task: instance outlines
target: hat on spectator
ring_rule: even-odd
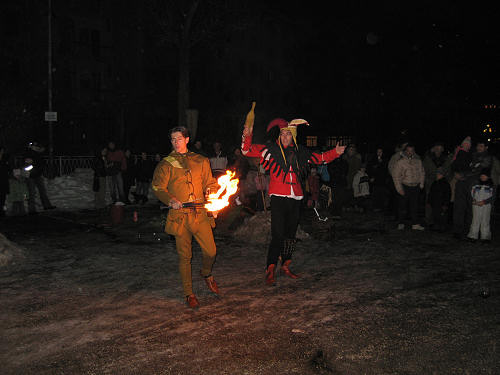
[[[472,137],[468,136],[462,141],[461,146],[465,146],[463,145],[467,144],[471,145],[471,138]]]

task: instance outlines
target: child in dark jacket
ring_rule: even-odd
[[[440,168],[436,172],[436,179],[431,186],[428,197],[428,202],[431,206],[434,224],[431,229],[442,232],[446,230],[448,214],[448,209],[450,204],[451,194],[451,188],[449,183],[444,176],[445,172]]]
[[[481,240],[484,242],[490,242],[491,238],[490,221],[491,212],[496,194],[496,190],[491,178],[491,174],[489,169],[483,169],[480,173],[479,178],[472,185],[471,193],[472,197],[472,209],[473,217],[471,226],[467,237],[472,241],[476,241],[481,233]]]

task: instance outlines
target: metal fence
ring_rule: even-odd
[[[48,157],[44,157],[44,169],[43,173],[45,177],[51,177],[67,175],[72,173],[77,169],[91,169],[93,165],[94,161],[94,157],[90,156],[53,156],[52,159]],[[14,167],[19,168],[23,166],[24,160],[22,156],[17,156],[19,157],[15,157],[14,163]]]
[[[45,162],[44,175],[49,176],[55,175],[59,176],[71,174],[73,172],[77,169],[91,169],[93,166],[95,158],[91,156],[58,156],[52,158],[52,163],[50,158],[45,158]]]
[[[50,178],[72,174],[77,169],[90,169],[94,166],[94,156],[53,156],[51,160],[49,157],[44,157],[44,168],[43,173],[45,177]],[[14,168],[22,168],[24,164],[24,159],[21,155],[14,158]],[[154,160],[155,155],[147,155],[148,160]],[[137,155],[132,155],[132,158]]]

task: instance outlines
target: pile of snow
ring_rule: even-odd
[[[24,254],[21,248],[18,247],[13,243],[7,239],[4,235],[0,233],[0,267],[4,267],[12,263],[17,259],[24,258]]]
[[[262,211],[254,213],[256,214],[246,219],[233,233],[233,237],[242,241],[262,245],[266,245],[270,242],[271,236],[271,215],[270,211]],[[309,237],[309,234],[303,231],[299,226],[297,230],[296,237],[298,239],[305,239]]]
[[[93,169],[76,169],[72,174],[54,178],[55,179],[44,179],[47,192],[50,202],[59,209],[90,209],[94,208],[94,198],[95,194],[92,189],[94,173]],[[37,188],[36,191],[37,196],[35,201],[38,212],[43,210]],[[12,203],[8,194],[6,205],[9,211]],[[106,194],[107,204],[111,203],[109,193]],[[26,212],[28,209],[28,205],[26,200],[25,205]]]
[[[45,180],[49,199],[58,209],[79,209],[94,208],[94,193],[92,189],[94,172],[92,169],[76,169],[72,174]],[[39,199],[37,199],[37,204],[39,204]]]

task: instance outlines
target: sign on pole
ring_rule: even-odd
[[[45,114],[45,121],[50,122],[57,122],[57,112],[50,111],[46,111]]]

